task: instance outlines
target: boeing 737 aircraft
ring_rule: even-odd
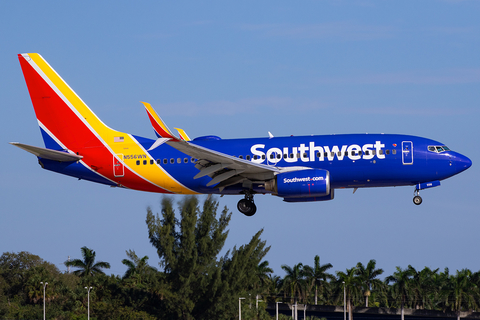
[[[418,205],[423,201],[418,192],[423,189],[439,186],[441,180],[451,177],[469,168],[472,163],[466,156],[451,150],[440,142],[415,136],[386,134],[352,134],[309,136],[273,137],[225,140],[215,136],[203,136],[191,140],[183,130],[178,129],[179,137],[173,134],[149,104],[143,102],[158,139],[150,139],[114,130],[105,125],[39,54],[30,53],[18,55],[46,148],[27,145],[16,142],[12,144],[37,156],[42,168],[81,179],[118,187],[144,191],[172,194],[202,194],[243,195],[237,206],[239,211],[248,216],[255,214],[254,195],[268,193],[282,198],[287,202],[323,201],[333,199],[335,189],[404,186],[414,186],[414,203]]]

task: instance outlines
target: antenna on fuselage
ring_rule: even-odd
[[[269,136],[270,139],[274,137],[272,133],[270,132],[268,132]]]

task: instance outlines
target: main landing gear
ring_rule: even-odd
[[[237,205],[237,208],[239,211],[247,216],[253,216],[256,212],[257,209],[255,204],[254,203],[253,196],[250,192],[246,192],[245,194],[245,198],[240,200]]]
[[[415,189],[414,194],[413,203],[416,205],[420,205],[422,203],[422,199],[419,195],[419,190],[417,189]]]

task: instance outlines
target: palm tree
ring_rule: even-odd
[[[360,278],[364,286],[365,306],[368,307],[368,299],[370,295],[372,286],[375,287],[381,287],[383,281],[376,279],[379,275],[383,274],[384,270],[382,269],[375,269],[376,265],[376,260],[373,259],[368,262],[366,267],[360,262],[356,265],[357,270],[357,274]]]
[[[458,320],[460,319],[460,313],[463,307],[465,307],[465,309],[474,308],[477,306],[476,301],[478,297],[478,289],[475,284],[471,279],[472,275],[471,271],[467,269],[464,269],[460,271],[457,270],[456,275],[450,276],[448,285],[448,289],[449,293],[448,300],[452,302],[452,310],[456,312]]]
[[[284,285],[284,291],[286,295],[288,290],[296,303],[298,296],[301,300],[305,290],[304,289],[305,284],[304,277],[303,264],[299,263],[292,268],[286,265],[282,265],[281,267],[286,273],[283,281]]]
[[[321,291],[324,287],[321,281],[322,279],[324,284],[328,279],[330,280],[334,279],[333,275],[326,272],[329,269],[333,267],[331,263],[320,265],[320,258],[317,254],[314,259],[314,264],[313,268],[307,265],[304,266],[304,270],[306,277],[310,283],[315,285],[315,305],[317,305],[318,295],[318,288],[320,287]]]
[[[413,277],[413,287],[412,289],[414,294],[415,308],[419,309],[424,309],[427,305],[431,305],[430,301],[434,296],[436,291],[440,291],[442,289],[435,282],[435,275],[438,275],[438,269],[432,270],[426,266],[424,269],[416,273]]]
[[[111,265],[107,262],[102,262],[102,261],[95,263],[95,259],[96,255],[95,251],[91,250],[85,246],[81,248],[83,260],[79,259],[75,259],[70,261],[65,261],[65,266],[70,267],[68,266],[79,268],[72,273],[81,277],[91,276],[95,276],[99,274],[105,274],[101,269],[109,269]]]
[[[398,297],[401,301],[401,320],[404,320],[404,306],[408,295],[408,291],[411,285],[411,281],[412,277],[416,274],[416,270],[410,265],[406,269],[402,270],[398,265],[396,268],[397,271],[392,275],[387,277],[385,281],[387,284],[393,281],[394,285],[398,291]]]
[[[127,255],[131,260],[125,259],[122,260],[122,263],[128,267],[122,279],[129,279],[134,278],[139,281],[142,282],[147,275],[153,274],[158,271],[155,268],[148,265],[148,261],[149,257],[145,256],[142,258],[138,258],[138,257],[133,250],[126,251]]]
[[[337,285],[343,284],[345,287],[346,300],[347,308],[349,315],[349,319],[351,320],[353,319],[352,308],[352,301],[355,296],[358,295],[359,288],[361,287],[360,279],[357,275],[357,271],[356,267],[346,270],[346,272],[337,271],[336,273],[338,278]]]

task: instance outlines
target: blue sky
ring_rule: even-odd
[[[159,259],[148,241],[145,220],[147,205],[159,210],[160,195],[111,188],[63,176],[42,170],[33,156],[8,144],[13,141],[44,146],[16,54],[27,52],[39,52],[106,124],[115,129],[153,138],[154,134],[140,100],[150,102],[170,127],[183,127],[191,137],[214,134],[223,138],[264,137],[271,131],[275,136],[344,133],[402,133],[432,138],[471,158],[474,165],[467,171],[443,182],[441,187],[422,191],[423,205],[412,204],[413,187],[353,190],[339,190],[330,202],[289,204],[273,196],[256,196],[257,214],[249,219],[236,211],[237,196],[219,198],[221,208],[226,205],[233,213],[226,249],[247,243],[257,230],[264,228],[263,238],[272,247],[266,258],[277,274],[283,275],[280,265],[312,264],[317,253],[323,263],[333,263],[333,270],[344,270],[373,259],[390,275],[399,266],[480,270],[478,188],[480,151],[476,146],[480,131],[480,2],[476,1],[304,1],[298,4],[285,1],[204,2],[184,1],[161,3],[153,1],[131,2],[13,1],[0,3],[0,102],[1,108],[0,127],[3,144],[0,148],[0,251],[30,251],[66,270],[62,263],[68,256],[79,258],[82,245],[95,249],[98,259],[112,263],[111,273],[122,274],[127,269],[120,263],[129,248],[149,257],[154,266]]]

